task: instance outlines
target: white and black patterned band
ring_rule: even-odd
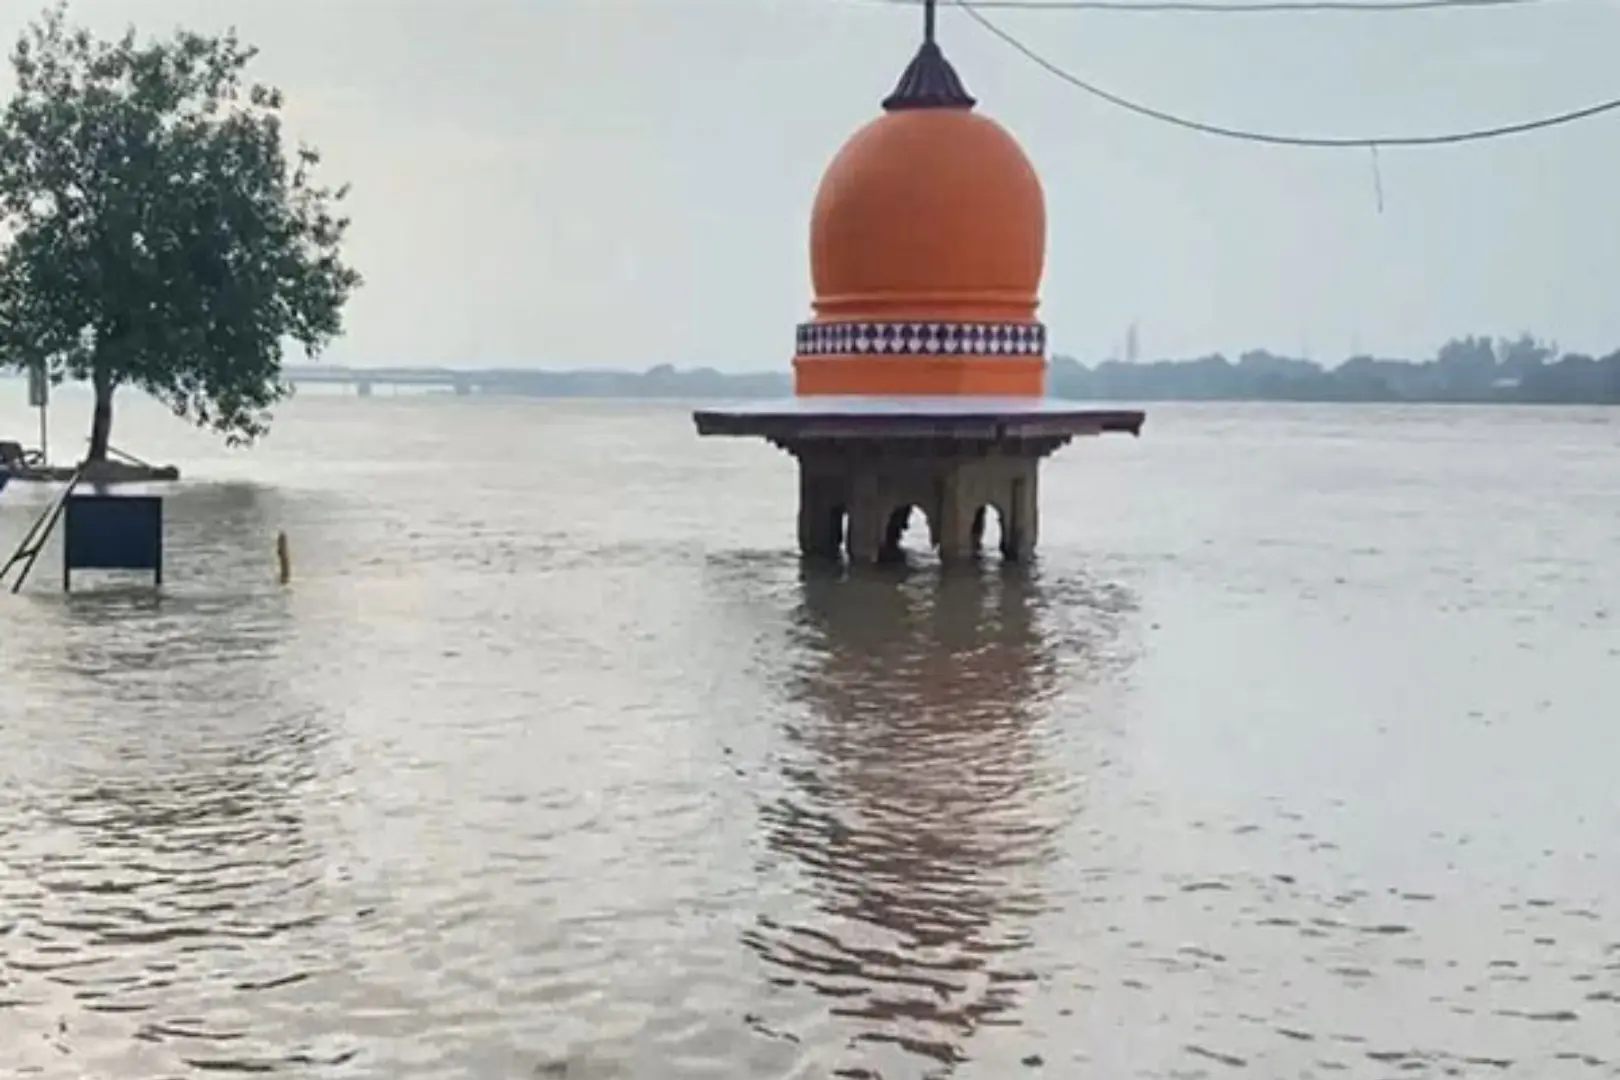
[[[1046,329],[1041,323],[936,322],[849,322],[800,324],[797,329],[797,356],[834,355],[892,355],[1043,356],[1046,348]]]

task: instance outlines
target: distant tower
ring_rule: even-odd
[[[814,203],[810,233],[814,318],[796,329],[795,398],[786,402],[699,411],[694,416],[700,435],[762,436],[795,456],[800,468],[799,544],[805,556],[848,556],[853,563],[894,559],[913,507],[922,509],[942,561],[972,558],[979,548],[987,507],[1000,515],[1004,558],[1026,559],[1036,544],[1038,463],[1076,436],[1141,431],[1142,412],[1090,410],[1045,398],[1046,330],[1036,317],[1046,246],[1046,212],[1040,180],[1014,137],[980,112],[935,40],[935,2],[925,0],[923,44],[882,106],[886,112],[853,135],[828,167]]]
[[[1125,354],[1124,358],[1126,362],[1133,363],[1139,359],[1139,349],[1138,326],[1134,320],[1128,327],[1125,344]]]

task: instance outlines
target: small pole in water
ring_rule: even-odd
[[[282,585],[290,583],[290,555],[288,538],[285,531],[280,531],[277,536],[275,545],[279,574],[279,580]]]
[[[50,393],[50,384],[48,370],[43,362],[36,361],[30,364],[28,370],[28,389],[29,403],[38,410],[40,439],[40,467],[48,466],[48,409]]]

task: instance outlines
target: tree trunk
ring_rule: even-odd
[[[89,448],[85,461],[92,463],[105,462],[108,458],[113,412],[113,400],[115,385],[111,376],[105,369],[98,368],[93,372],[94,405]]]

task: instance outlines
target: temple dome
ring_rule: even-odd
[[[840,150],[825,173],[813,207],[810,241],[815,318],[796,327],[795,393],[802,396],[925,397],[1039,397],[1045,393],[1046,331],[1036,318],[1045,254],[1045,202],[1038,176],[1016,140],[1000,125],[974,111],[975,103],[933,38],[933,2],[925,6],[925,41],[884,103],[885,114],[863,127]]]
[[[1003,126],[963,105],[925,107],[901,103],[857,132],[842,148],[825,173],[813,206],[810,244],[816,315],[823,320],[880,319],[947,319],[1034,320],[1044,266],[1046,224],[1044,196],[1037,173],[1016,140]]]

